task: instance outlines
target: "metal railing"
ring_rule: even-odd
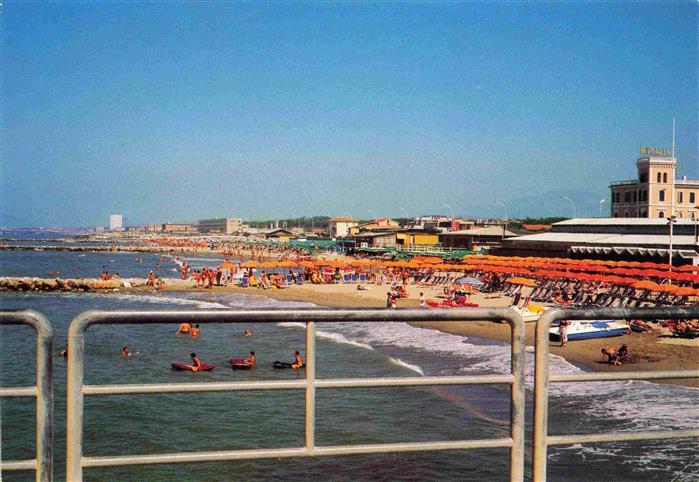
[[[640,380],[699,378],[699,370],[629,371],[610,373],[597,373],[549,375],[549,332],[552,322],[560,320],[577,320],[674,319],[691,319],[699,318],[699,308],[659,307],[656,308],[575,308],[571,309],[555,308],[546,311],[537,322],[536,331],[535,364],[535,388],[533,444],[533,477],[536,482],[546,480],[547,460],[547,446],[552,445],[568,445],[578,443],[612,442],[688,438],[699,438],[699,430],[648,431],[548,436],[548,411],[549,383]]]
[[[317,310],[182,311],[176,312],[107,312],[97,311],[85,312],[74,319],[70,326],[68,336],[67,411],[67,479],[73,482],[82,481],[84,468],[89,467],[291,457],[303,457],[488,448],[510,448],[510,481],[523,481],[524,463],[524,367],[524,322],[514,311],[504,308],[443,310]],[[276,390],[281,389],[305,389],[305,446],[297,447],[117,456],[83,456],[83,400],[85,395],[105,395],[145,393],[259,390]],[[94,324],[139,324],[176,323],[184,320],[196,323],[220,323],[301,321],[306,323],[306,380],[191,383],[84,385],[84,335],[88,327]],[[317,389],[403,386],[459,385],[457,384],[511,384],[510,417],[510,434],[508,438],[380,444],[317,446],[315,442],[315,393]],[[315,323],[320,322],[459,321],[485,320],[507,321],[511,328],[511,373],[506,375],[418,377],[316,379]]]
[[[0,387],[0,397],[36,397],[36,459],[20,460],[0,461],[0,480],[2,471],[29,470],[36,470],[36,481],[47,482],[53,479],[53,340],[54,336],[52,327],[46,318],[37,312],[28,310],[24,311],[0,311],[0,325],[29,325],[36,331],[37,339],[36,385],[29,387]]]

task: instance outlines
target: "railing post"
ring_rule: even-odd
[[[85,323],[80,322],[91,315],[87,311],[74,320],[69,327],[68,339],[67,400],[67,420],[66,424],[67,436],[66,469],[66,479],[71,482],[82,482],[83,424],[83,394],[84,364],[84,339]]]
[[[517,482],[524,480],[524,472],[525,412],[525,324],[521,316],[512,310],[508,321],[511,327],[511,372],[513,376],[513,381],[511,388],[510,433],[513,443],[510,453],[510,481]]]
[[[536,324],[535,347],[534,415],[533,432],[533,480],[538,482],[546,480],[547,462],[547,437],[549,382],[549,329],[551,325],[551,320],[555,319],[561,310],[557,308],[552,308],[543,313]]]
[[[37,349],[36,382],[37,386],[36,409],[36,445],[37,461],[36,478],[37,482],[47,482],[53,480],[53,342],[53,330],[50,324],[43,316],[32,313],[31,316],[39,320],[41,328],[34,326],[37,330]]]
[[[315,450],[315,368],[316,357],[315,348],[316,344],[315,327],[315,322],[308,321],[306,325],[306,383],[305,400],[306,416],[305,439],[305,446],[307,451],[312,452]]]

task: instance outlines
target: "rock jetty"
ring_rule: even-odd
[[[71,292],[88,291],[96,291],[113,290],[123,288],[132,288],[146,285],[146,280],[142,279],[119,279],[107,280],[84,278],[80,279],[76,279],[21,277],[0,277],[0,291],[15,291],[26,292],[49,291],[67,291]]]

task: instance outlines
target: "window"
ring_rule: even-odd
[[[635,190],[633,193],[633,202],[636,202],[637,200],[637,193]]]
[[[630,192],[626,192],[624,195],[624,202],[626,203],[630,202],[631,198],[631,194]]]
[[[682,212],[678,212],[677,215],[677,217],[681,219],[682,217],[683,219],[683,214]]]
[[[647,183],[648,181],[648,173],[646,172],[641,172],[639,176],[639,182],[642,183]]]
[[[684,203],[683,202],[683,192],[679,191],[677,194],[677,202],[680,204]]]
[[[665,216],[663,211],[660,211],[658,215],[659,218],[664,218]]]
[[[662,181],[662,175],[663,174],[659,173],[657,175],[657,183],[661,183]]]
[[[667,183],[667,173],[663,173],[663,183]]]
[[[625,211],[625,217],[628,218],[629,216],[629,212],[627,211]]]
[[[695,202],[695,194],[694,192],[690,192],[689,195],[689,202],[690,204],[694,204]]]
[[[665,192],[664,190],[660,190],[659,193],[659,200],[660,202],[664,202],[665,200]]]
[[[696,213],[694,212],[692,212],[690,216],[693,221],[696,217]]]

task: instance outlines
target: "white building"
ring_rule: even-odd
[[[117,214],[111,214],[109,218],[109,229],[113,231],[116,230],[123,230],[124,226],[123,215]]]
[[[242,230],[242,219],[236,218],[216,218],[214,219],[199,220],[198,227],[199,232],[209,234],[224,234],[228,235],[240,233]]]
[[[344,237],[348,236],[350,232],[350,228],[354,227],[359,224],[350,217],[337,217],[329,219],[328,231],[331,237]]]

